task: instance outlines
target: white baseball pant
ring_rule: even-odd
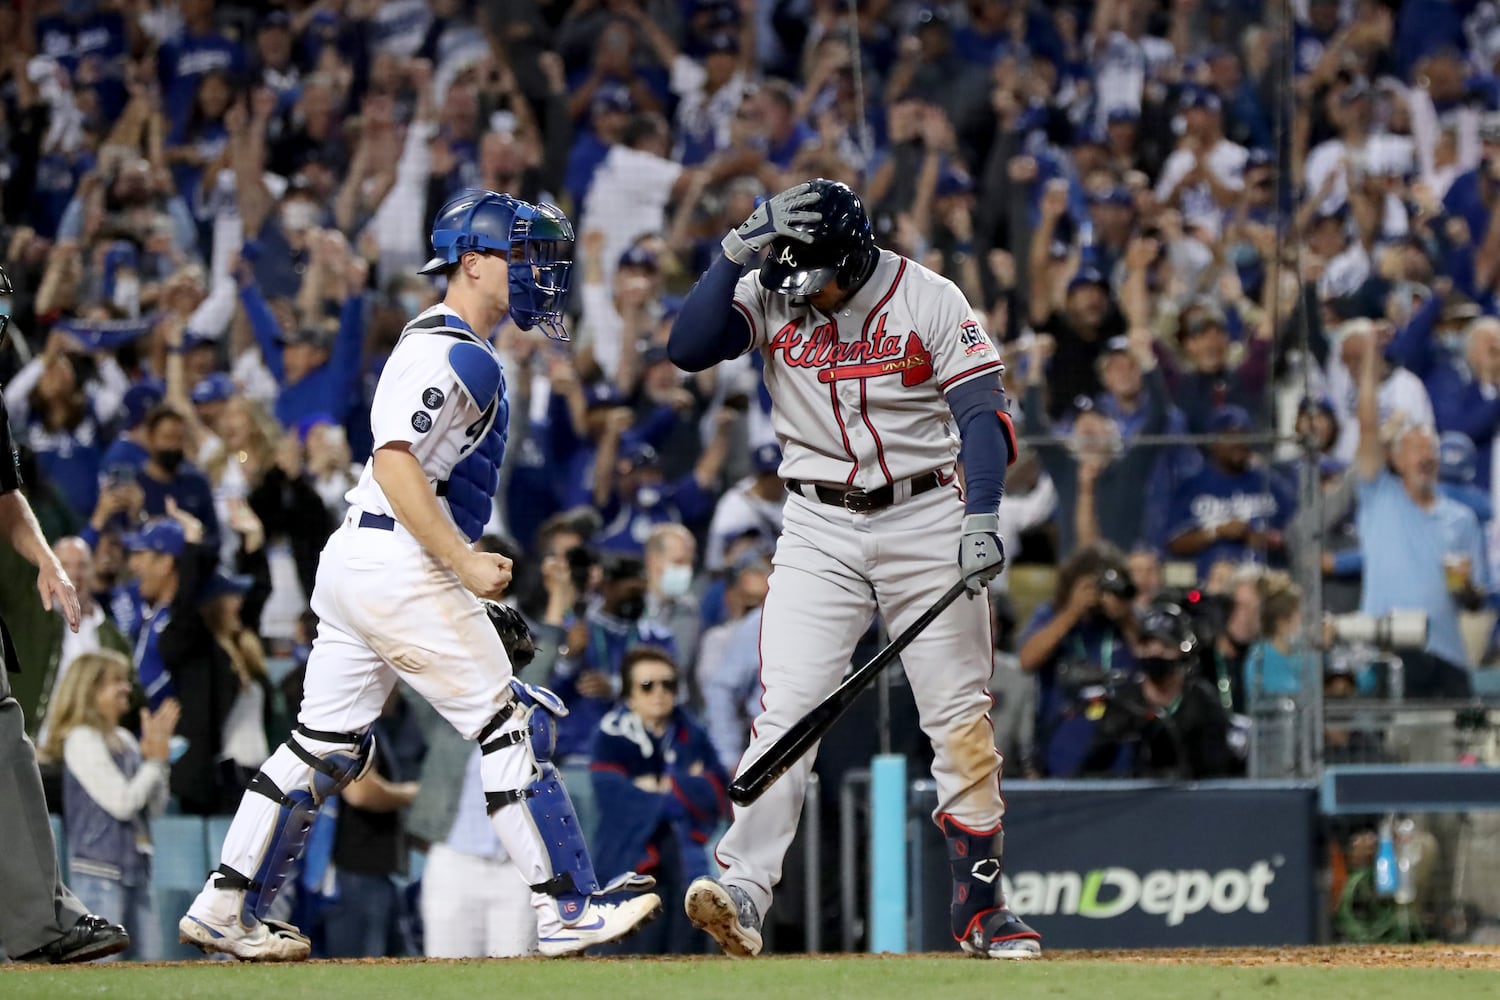
[[[358,526],[360,511],[355,508],[330,538],[320,559],[312,602],[320,623],[307,668],[299,724],[311,730],[330,733],[360,732],[377,719],[399,675],[466,738],[474,740],[510,698],[511,664],[487,613],[456,577],[399,525],[390,530]],[[266,796],[246,794],[224,843],[223,862],[238,872],[255,872],[280,808]],[[500,809],[490,820],[528,885],[543,882],[552,875],[544,844],[524,810]],[[481,775],[485,791],[520,789],[533,780],[531,753],[524,747],[483,755]],[[307,767],[284,745],[262,768],[279,787],[292,787]],[[531,899],[541,934],[555,933],[563,925],[553,897],[533,892]],[[205,892],[199,899],[220,923],[234,919],[238,905],[229,894]],[[314,752],[337,747],[301,735],[293,737]],[[501,732],[521,727],[518,716],[506,723]]]
[[[938,488],[876,512],[859,514],[790,493],[763,614],[760,644],[764,712],[756,719],[741,766],[756,759],[771,743],[838,686],[849,667],[853,650],[877,609],[893,637],[924,612],[956,581],[963,503],[956,488]],[[988,831],[998,827],[1004,811],[999,785],[1000,759],[988,714],[992,701],[987,687],[993,658],[987,599],[958,599],[909,645],[902,657],[923,728],[934,748],[938,806],[933,818],[946,813],[969,829]],[[765,915],[795,830],[816,752],[815,747],[751,805],[735,807],[733,822],[715,851],[726,881],[740,885]]]
[[[425,956],[433,958],[499,958],[527,956],[537,954],[538,938],[529,885],[510,859],[497,859],[470,854],[436,843],[430,849],[422,878],[420,906],[423,923]]]

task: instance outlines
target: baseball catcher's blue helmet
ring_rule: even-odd
[[[812,237],[811,244],[784,237],[771,243],[759,272],[760,283],[769,290],[798,297],[812,295],[836,278],[841,288],[852,291],[862,287],[874,270],[879,258],[879,249],[874,238],[873,230],[860,198],[851,188],[840,182],[819,178],[809,182],[820,198],[810,209],[821,213],[821,221],[804,228]]]
[[[425,274],[441,272],[457,264],[464,254],[472,252],[505,254],[509,263],[510,315],[522,330],[540,326],[551,339],[568,340],[562,320],[570,285],[574,231],[563,211],[551,205],[534,205],[501,193],[485,190],[468,190],[447,201],[434,220],[431,241],[435,255],[419,272]]]

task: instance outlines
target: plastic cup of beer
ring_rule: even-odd
[[[1468,582],[1471,567],[1470,560],[1467,556],[1456,553],[1449,553],[1444,555],[1444,569],[1446,586],[1450,593],[1457,593],[1465,589]]]

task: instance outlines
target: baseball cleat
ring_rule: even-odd
[[[260,921],[250,930],[236,922],[234,926],[219,926],[188,913],[179,922],[179,943],[195,946],[206,954],[226,954],[243,961],[260,962],[293,962],[306,960],[310,953],[310,940],[291,925],[277,921]]]
[[[539,951],[545,957],[562,957],[579,954],[591,947],[617,941],[627,937],[662,913],[661,899],[654,893],[648,893],[618,902],[601,902],[596,898],[590,899],[581,917],[571,925],[565,925],[556,933],[539,939]]]
[[[685,910],[693,925],[711,935],[726,954],[735,957],[754,957],[761,951],[763,940],[760,931],[761,919],[754,904],[745,891],[736,886],[723,883],[711,878],[700,877],[690,885],[685,898]]]
[[[971,922],[969,932],[960,942],[962,950],[970,956],[997,959],[1029,959],[1041,956],[1040,935],[1006,908],[1001,908],[981,915]]]

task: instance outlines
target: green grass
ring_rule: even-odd
[[[1351,1000],[1462,1000],[1500,995],[1500,972],[1453,968],[1286,965],[1246,967],[1061,958],[1017,963],[930,957],[840,957],[755,960],[635,960],[420,962],[346,964],[317,962],[299,966],[247,966],[224,962],[158,966],[117,965],[35,970],[0,969],[0,996],[8,1000],[51,1000],[74,997],[144,1000],[232,1000],[341,1000],[345,998],[409,1000],[628,1000],[688,1000],[801,998],[874,1000],[892,998],[1084,1000],[1229,1000],[1240,997]]]

